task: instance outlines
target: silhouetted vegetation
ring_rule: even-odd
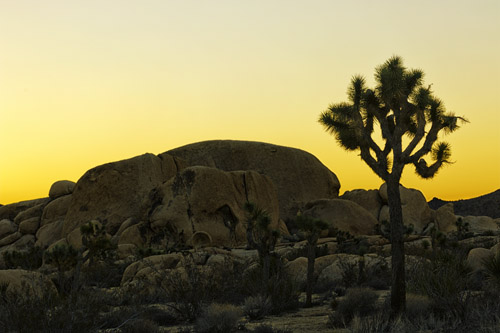
[[[391,227],[392,275],[391,306],[393,318],[404,311],[406,294],[405,279],[404,233],[400,193],[400,180],[405,164],[413,164],[418,175],[423,178],[432,178],[445,165],[451,162],[451,147],[448,143],[437,141],[439,134],[455,132],[459,127],[459,121],[465,122],[466,120],[451,113],[446,113],[443,103],[432,94],[431,87],[423,85],[423,70],[404,68],[401,57],[393,56],[375,70],[376,87],[372,89],[366,88],[365,79],[361,76],[354,76],[348,89],[349,102],[333,104],[319,116],[319,121],[329,133],[333,135],[340,146],[349,151],[359,151],[361,158],[387,185],[387,193]],[[379,125],[383,142],[381,147],[373,137],[374,125]],[[430,166],[424,158],[429,154],[434,162]],[[409,143],[403,147],[403,136],[410,137]]]

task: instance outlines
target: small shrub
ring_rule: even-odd
[[[13,293],[7,292],[5,288],[0,288],[0,331],[5,332],[96,332],[104,323],[100,314],[110,310],[108,306],[109,300],[103,292],[96,290],[85,289],[81,290],[70,297],[62,297],[48,291],[48,289],[41,289],[43,293],[25,294]],[[22,284],[21,289],[26,290],[31,286]],[[43,283],[43,281],[32,280],[29,284],[38,283]]]
[[[402,318],[397,318],[394,320],[390,320],[389,315],[390,311],[379,311],[371,315],[362,317],[356,315],[353,319],[349,328],[351,332],[356,333],[393,333],[414,332],[407,330],[406,324]]]
[[[253,268],[248,269],[244,276],[242,285],[243,287],[243,292],[247,295],[262,295],[269,299],[272,305],[271,310],[271,314],[277,314],[287,310],[290,310],[298,308],[299,304],[298,300],[299,294],[298,286],[294,278],[289,272],[281,258],[273,256],[271,262],[270,276],[267,283],[263,286],[262,281],[262,266],[258,265]]]
[[[467,288],[469,277],[471,270],[463,257],[445,251],[441,251],[436,253],[433,260],[422,259],[411,267],[407,275],[408,280],[407,287],[407,292],[428,296],[432,300],[434,312],[443,314],[446,313],[458,316],[462,316],[467,305],[467,298],[463,292]]]
[[[348,289],[344,299],[339,300],[334,313],[329,316],[329,323],[334,327],[346,327],[356,315],[362,317],[374,313],[376,303],[378,296],[371,288],[352,288]]]
[[[257,320],[263,318],[271,312],[272,306],[270,299],[268,297],[261,295],[251,296],[245,299],[244,306],[244,314],[251,320]]]
[[[157,249],[150,247],[145,248],[141,247],[136,250],[135,255],[136,259],[139,260],[155,255],[165,254],[165,250]]]
[[[486,275],[488,281],[492,287],[498,291],[500,291],[500,252],[495,253],[497,254],[493,254],[483,259],[482,263],[484,267],[484,272]]]
[[[27,270],[34,270],[40,268],[43,262],[43,249],[37,246],[33,246],[35,247],[31,247],[26,251],[7,251],[3,253],[3,258],[7,269],[12,269],[19,268]]]
[[[358,281],[359,281],[360,286],[374,288],[372,289],[381,290],[388,289],[391,283],[391,271],[388,267],[387,262],[382,258],[380,258],[375,261],[373,261],[368,265],[364,268],[364,274],[361,275]]]
[[[474,234],[468,230],[470,230],[470,226],[468,222],[463,222],[463,221],[462,217],[459,217],[455,223],[456,223],[457,228],[457,232],[458,240],[461,240],[472,237],[473,235]]]
[[[146,302],[151,302],[160,300],[170,302],[171,309],[174,309],[182,320],[193,321],[198,317],[204,304],[215,302],[233,302],[238,303],[243,301],[244,297],[241,291],[242,269],[239,264],[228,259],[219,264],[200,266],[196,264],[190,254],[186,253],[184,260],[184,266],[180,269],[173,270],[160,268],[153,265],[148,266],[154,271],[149,278],[144,277],[141,282],[144,288],[139,288],[139,292],[143,289],[154,290],[140,297]]]
[[[235,331],[237,328],[237,324],[241,316],[241,311],[237,306],[226,304],[218,304],[214,303],[204,308],[200,317],[196,321],[196,328],[197,332],[205,333],[223,333]]]
[[[120,328],[120,332],[125,333],[155,333],[160,332],[159,326],[151,320],[138,318],[140,319],[135,319],[128,321],[122,326]]]
[[[413,294],[407,294],[406,299],[406,314],[408,318],[412,319],[424,317],[428,316],[432,309],[432,302],[430,298],[426,296]]]
[[[254,328],[253,333],[292,333],[292,330],[286,329],[276,329],[271,326],[271,325],[266,324],[262,324]]]

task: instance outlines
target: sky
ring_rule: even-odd
[[[500,189],[500,0],[379,1],[213,0],[143,0],[58,0],[0,0],[0,203],[5,204],[47,196],[52,182],[64,179],[76,181],[89,169],[101,164],[128,158],[148,152],[156,154],[187,144],[205,140],[224,139],[259,141],[298,148],[312,153],[338,176],[342,192],[359,188],[376,189],[383,183],[354,152],[345,152],[316,120],[329,104],[347,100],[346,90],[352,76],[358,74],[365,76],[369,87],[374,85],[374,69],[394,54],[401,56],[407,68],[421,68],[425,73],[425,84],[431,84],[435,95],[443,100],[447,110],[466,117],[471,123],[443,139],[451,143],[453,164],[448,165],[432,180],[418,179],[411,165],[406,166],[401,183],[405,186],[419,189],[429,200],[435,197],[447,200],[466,199]]]

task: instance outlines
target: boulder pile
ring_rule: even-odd
[[[1,254],[7,251],[27,251],[37,246],[43,249],[51,248],[56,244],[67,244],[77,248],[82,246],[81,226],[90,221],[97,221],[104,229],[107,236],[117,247],[120,259],[131,256],[139,249],[180,245],[189,248],[244,248],[246,244],[247,217],[244,207],[246,202],[252,202],[269,214],[272,229],[279,230],[283,240],[294,240],[296,232],[294,222],[297,213],[328,221],[332,227],[322,237],[335,237],[336,229],[348,232],[354,236],[370,236],[390,221],[387,201],[387,188],[384,183],[379,189],[347,191],[339,197],[340,182],[337,177],[314,156],[302,150],[265,143],[222,140],[196,143],[174,149],[158,155],[147,154],[98,166],[87,171],[76,183],[66,180],[56,181],[49,190],[47,198],[38,199],[0,206],[0,267],[6,267]],[[436,210],[430,209],[421,191],[400,186],[404,225],[413,226],[413,233],[422,235],[437,231],[444,233],[468,233],[474,235],[497,235],[500,221],[485,217],[454,215],[453,204],[445,205]],[[285,258],[295,259],[297,252],[285,247],[280,250]],[[336,248],[336,242],[330,242],[328,252],[333,255]],[[256,254],[240,253],[244,258]]]

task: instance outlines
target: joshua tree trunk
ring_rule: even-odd
[[[263,282],[262,280],[263,294],[267,294],[267,289],[269,284],[270,270],[270,253],[264,253],[262,257],[262,276]]]
[[[405,261],[404,250],[403,227],[403,220],[399,184],[399,177],[391,175],[387,182],[387,189],[391,231],[391,244],[392,266],[391,306],[392,318],[405,311],[406,298],[405,277]]]
[[[315,259],[315,250],[317,241],[317,237],[314,241],[315,242],[308,243],[308,259],[307,274],[306,297],[306,307],[310,307],[312,303],[312,297],[314,273]]]

